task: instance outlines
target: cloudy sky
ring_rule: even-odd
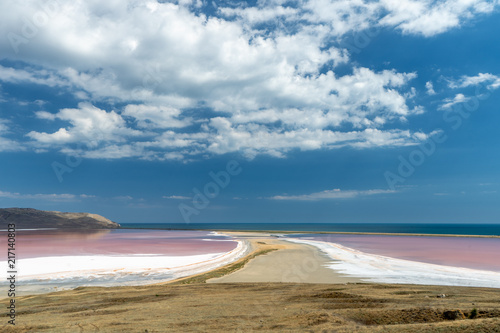
[[[119,222],[410,222],[453,222],[500,223],[500,134],[500,1],[472,0],[298,0],[216,1],[194,0],[164,1],[110,0],[1,1],[0,7],[0,206],[100,213]]]

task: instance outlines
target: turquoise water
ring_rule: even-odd
[[[157,229],[188,230],[206,229],[207,230],[266,230],[279,231],[342,232],[365,232],[388,233],[429,234],[479,235],[496,235],[500,236],[500,224],[398,224],[393,223],[389,224],[353,223],[337,223],[333,224],[315,223],[219,223],[123,223],[122,228],[138,228]]]

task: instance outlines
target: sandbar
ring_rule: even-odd
[[[361,282],[361,279],[344,275],[335,271],[327,267],[333,260],[324,254],[317,248],[313,246],[302,244],[296,244],[266,235],[253,234],[227,233],[238,239],[250,239],[250,244],[254,249],[269,247],[278,249],[277,250],[254,258],[250,261],[241,269],[224,276],[207,280],[207,283],[273,282],[314,283],[338,283]]]

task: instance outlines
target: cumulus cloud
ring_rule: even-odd
[[[329,200],[344,199],[348,199],[355,198],[361,196],[367,196],[383,194],[389,194],[394,193],[397,191],[389,190],[374,189],[370,190],[347,190],[333,189],[309,194],[297,195],[279,195],[271,197],[268,199],[277,200],[287,200],[306,201]]]
[[[264,20],[269,21],[279,19],[294,23],[300,20],[305,20],[311,23],[316,23],[320,22],[329,28],[329,34],[340,36],[350,32],[371,28],[391,27],[399,30],[406,34],[414,34],[426,36],[431,36],[445,32],[453,28],[459,27],[464,23],[476,16],[494,11],[498,5],[498,1],[477,0],[464,1],[456,0],[430,1],[412,0],[383,0],[375,1],[353,0],[339,0],[335,1],[325,0],[282,1],[268,0],[258,1],[261,6],[243,8],[229,9],[225,8],[219,9],[221,13],[230,16],[238,16],[247,23],[252,24],[260,23]]]
[[[493,11],[497,4],[479,0],[412,1],[314,0],[295,1],[261,0],[254,6],[239,4],[232,6],[214,3],[218,10],[211,14],[203,10],[204,2],[187,0],[167,2],[129,0],[105,2],[94,0],[40,3],[34,0],[21,2],[1,2],[0,19],[7,34],[0,42],[4,59],[17,60],[17,67],[0,67],[0,81],[16,84],[37,84],[60,89],[85,102],[53,113],[40,111],[35,114],[42,122],[61,121],[66,123],[56,131],[32,131],[27,134],[38,151],[55,147],[66,154],[77,154],[90,158],[132,158],[186,160],[202,155],[240,152],[251,158],[261,153],[281,157],[293,149],[308,150],[352,146],[360,148],[417,144],[426,133],[412,133],[404,127],[409,117],[424,112],[414,101],[416,93],[411,84],[417,73],[401,73],[391,69],[377,71],[350,63],[349,52],[338,46],[345,34],[370,28],[389,27],[405,33],[431,36],[459,26],[476,15]],[[340,64],[350,64],[352,72],[340,76],[336,71]],[[83,143],[85,147],[73,147],[77,143]],[[44,14],[49,20],[39,21]],[[25,35],[31,26],[31,35]]]
[[[389,12],[381,19],[380,24],[385,25],[394,26],[406,33],[413,34],[420,34],[426,36],[431,36],[442,33],[459,26],[473,17],[478,15],[492,12],[499,3],[496,1],[477,0],[463,1],[459,0],[429,1],[405,0],[401,1],[389,0],[381,0],[380,5]]]
[[[284,152],[294,149],[299,149],[304,151],[325,148],[336,148],[346,146],[354,146],[360,148],[365,148],[381,146],[399,146],[413,144],[422,140],[422,136],[418,137],[408,131],[398,130],[391,130],[383,131],[376,129],[366,129],[362,131],[353,131],[345,132],[317,129],[304,128],[285,131],[270,130],[268,127],[254,124],[233,126],[230,121],[224,118],[213,118],[209,126],[215,130],[215,134],[211,136],[212,142],[208,145],[207,150],[218,154],[239,151],[243,152],[247,157],[252,158],[261,153],[282,157]]]
[[[68,128],[61,128],[57,131],[53,133],[38,132],[33,131],[26,135],[31,138],[42,144],[48,144],[61,145],[71,143],[83,143],[91,147],[96,147],[102,142],[124,142],[128,136],[140,136],[144,134],[140,131],[128,128],[124,119],[114,111],[108,112],[87,103],[80,103],[78,109],[62,109],[57,114],[53,114],[43,111],[35,113],[39,119],[52,120],[58,119],[69,122],[72,125]]]

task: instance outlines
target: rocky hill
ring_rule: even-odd
[[[87,229],[110,229],[119,228],[120,225],[100,215],[87,213],[69,213],[54,211],[45,211],[28,208],[6,208],[4,209],[0,209],[0,226],[3,230],[10,223],[16,223],[16,229],[47,228],[64,228]]]

